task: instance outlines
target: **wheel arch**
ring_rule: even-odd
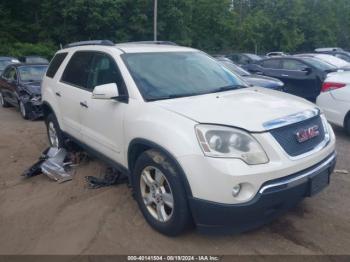
[[[161,152],[173,162],[179,172],[180,178],[185,190],[188,197],[192,197],[192,192],[188,181],[185,173],[183,169],[179,163],[173,155],[167,150],[163,147],[154,142],[141,138],[134,138],[129,144],[129,145],[127,153],[128,169],[129,169],[131,175],[131,179],[133,179],[132,173],[138,157],[144,152],[151,149],[155,149]]]
[[[44,116],[45,119],[50,113],[51,113],[55,114],[53,109],[49,103],[45,101],[44,100],[42,107],[43,112]]]

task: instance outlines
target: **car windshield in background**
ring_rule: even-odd
[[[10,60],[0,60],[0,71],[3,71],[6,67],[8,65],[12,63],[14,63]]]
[[[199,95],[204,94],[219,92],[245,87],[245,84],[236,76],[218,62],[201,52],[172,52],[160,53],[142,53],[124,54],[123,58],[134,80],[145,100],[149,101]]]
[[[38,66],[20,66],[18,69],[21,81],[26,82],[30,82],[41,81],[46,71],[47,67],[48,66],[42,66],[36,65]]]
[[[254,60],[258,61],[262,59],[260,56],[253,54],[245,54],[245,55],[253,60]]]
[[[337,69],[337,67],[333,65],[316,58],[309,57],[307,58],[300,58],[304,61],[310,64],[318,69],[322,71],[336,71]]]
[[[26,63],[33,64],[45,64],[50,62],[46,59],[41,57],[27,57],[26,59]]]
[[[221,63],[225,66],[231,71],[234,73],[238,74],[240,76],[247,76],[252,75],[249,72],[240,67],[236,65],[231,62],[225,61],[221,61]]]

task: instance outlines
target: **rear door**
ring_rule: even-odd
[[[281,68],[281,60],[277,58],[277,59],[272,58],[274,59],[270,59],[264,60],[259,62],[260,66],[259,70],[260,70],[262,75],[270,76],[271,77],[280,78],[282,73]],[[259,75],[259,72],[255,72],[258,73]]]
[[[79,140],[81,140],[81,113],[84,106],[81,98],[90,93],[87,86],[88,78],[93,57],[93,53],[88,51],[76,51],[71,57],[66,67],[58,84],[56,91],[59,107],[61,111],[61,118],[64,131]]]
[[[286,58],[287,59],[282,59],[282,69],[281,74],[279,78],[285,83],[285,92],[308,99],[309,100],[315,102],[316,98],[320,92],[320,85],[317,80],[318,80],[315,70],[304,63],[298,60]]]

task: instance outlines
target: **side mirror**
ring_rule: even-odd
[[[114,83],[110,83],[108,84],[100,85],[95,87],[92,94],[92,98],[95,99],[105,99],[103,100],[110,99],[114,99],[119,97],[119,94],[117,85]]]

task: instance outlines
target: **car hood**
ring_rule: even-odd
[[[35,81],[37,82],[33,82],[23,83],[21,84],[22,88],[26,90],[29,94],[38,95],[42,94],[41,93],[41,81]]]
[[[277,79],[271,77],[256,75],[250,75],[248,76],[243,76],[243,79],[247,82],[252,85],[268,88],[277,89],[279,89],[284,85],[283,82]]]
[[[264,125],[268,122],[277,120],[287,116],[315,109],[315,105],[303,99],[277,91],[264,88],[254,87],[224,92],[190,97],[164,100],[153,102],[154,104],[167,110],[181,115],[199,123],[216,124],[238,127],[253,132],[262,132],[268,130]]]

